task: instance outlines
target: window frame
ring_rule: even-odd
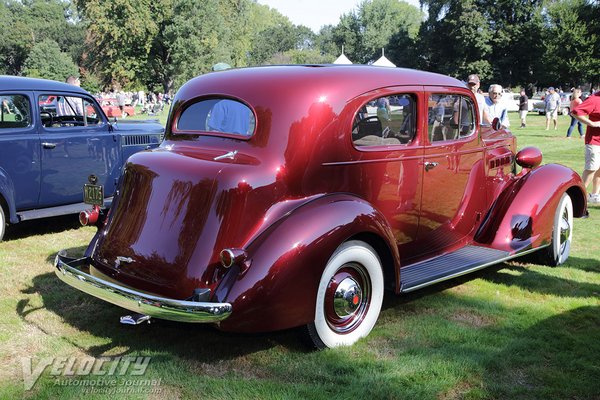
[[[419,124],[419,110],[420,98],[419,93],[423,91],[412,86],[410,87],[404,87],[384,88],[370,93],[368,97],[363,97],[356,107],[354,106],[355,110],[352,115],[350,130],[350,140],[354,149],[361,152],[386,151],[390,151],[399,150],[417,145],[419,141],[419,133],[420,129]],[[377,102],[381,98],[401,97],[402,96],[409,96],[412,101],[412,105],[413,109],[411,113],[412,123],[412,136],[408,142],[391,143],[372,145],[357,145],[355,139],[353,138],[357,117],[363,108],[368,106],[369,103]],[[377,117],[376,114],[367,118]]]
[[[12,96],[14,97],[19,96],[23,97],[27,99],[29,116],[29,121],[27,125],[22,127],[12,127],[0,128],[0,132],[7,130],[12,130],[10,131],[19,130],[28,130],[35,126],[35,117],[33,113],[33,109],[32,105],[31,96],[28,94],[20,92],[14,92],[0,92],[0,97],[5,97]],[[4,115],[3,110],[0,111]],[[1,108],[1,103],[0,106]]]
[[[443,91],[429,91],[426,95],[427,112],[426,125],[426,134],[428,145],[448,144],[461,141],[466,141],[472,139],[472,137],[476,135],[477,129],[477,121],[475,111],[475,104],[471,97],[463,93],[441,90]],[[457,124],[458,135],[454,138],[443,140],[433,140],[430,136],[430,128],[433,126],[430,123],[430,105],[433,100],[433,96],[437,96],[444,97],[448,97],[450,96],[459,98],[461,105],[464,100],[470,112],[471,118],[471,128],[468,135],[461,135],[460,123]],[[459,121],[461,120],[462,114],[459,114]],[[454,118],[453,114],[450,118]],[[459,110],[462,108],[460,105]]]
[[[39,116],[41,126],[47,131],[51,132],[64,129],[68,130],[77,129],[95,129],[104,127],[107,123],[107,120],[102,109],[97,101],[90,95],[83,93],[79,93],[43,91],[39,91],[35,93],[35,98],[37,113]],[[42,96],[53,96],[57,97],[56,101],[58,105],[58,97],[74,97],[82,99],[82,106],[85,110],[85,101],[95,108],[98,122],[94,124],[71,125],[73,126],[46,126],[42,121],[40,106],[39,102]],[[85,112],[83,116],[85,116]]]
[[[257,133],[259,127],[259,123],[255,109],[245,101],[239,98],[229,96],[215,95],[209,95],[195,98],[188,101],[179,107],[172,119],[170,126],[171,126],[171,134],[175,136],[210,136],[247,141],[251,140]],[[247,135],[236,133],[218,131],[204,130],[179,129],[178,124],[182,116],[189,108],[203,101],[210,101],[212,100],[218,100],[216,101],[227,100],[234,101],[245,106],[249,110],[254,122],[254,128],[251,134]],[[206,117],[208,118],[209,112],[208,112]]]

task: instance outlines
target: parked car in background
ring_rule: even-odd
[[[502,96],[502,100],[506,105],[509,112],[519,112],[520,97],[520,93],[504,92]],[[528,100],[528,111],[532,111],[534,102],[532,100]]]
[[[0,241],[4,235],[6,223],[15,224],[21,221],[78,212],[84,208],[82,182],[86,182],[89,175],[95,175],[104,188],[104,196],[110,199],[113,195],[125,160],[135,152],[151,147],[158,147],[165,129],[155,121],[119,122],[111,123],[94,98],[81,88],[63,83],[47,80],[7,76],[0,76],[0,96],[3,106],[0,112]]]
[[[103,111],[107,117],[115,117],[120,118],[135,115],[135,108],[130,104],[124,106],[123,113],[121,110],[116,99],[108,98],[99,99],[100,104]]]
[[[559,113],[563,115],[569,115],[571,110],[570,109],[570,104],[572,95],[569,91],[569,93],[559,93],[561,100],[559,108]],[[533,107],[533,111],[537,112],[541,115],[546,115],[545,108],[545,104],[543,96],[542,99],[535,102]]]
[[[479,127],[476,98],[464,83],[446,76],[414,70],[368,66],[271,66],[208,73],[188,82],[178,91],[169,116],[165,139],[157,149],[132,155],[124,168],[110,214],[97,219],[98,230],[81,259],[73,260],[63,251],[55,258],[56,274],[63,281],[77,289],[134,312],[121,318],[124,323],[135,324],[153,317],[192,323],[214,323],[223,331],[258,332],[301,327],[317,348],[351,345],[371,331],[379,316],[385,287],[399,295],[527,254],[549,265],[563,264],[569,255],[574,218],[586,215],[585,189],[577,172],[555,163],[541,166],[541,151],[530,147],[518,151],[515,137],[496,120],[488,128]]]

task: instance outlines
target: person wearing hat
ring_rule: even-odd
[[[483,120],[483,111],[485,107],[485,98],[479,91],[480,85],[480,81],[479,76],[475,74],[468,75],[467,83],[470,89],[474,93],[478,105],[479,115],[479,123],[481,124]]]
[[[546,126],[546,130],[549,130],[550,124],[550,119],[554,120],[553,121],[554,129],[557,130],[557,125],[558,111],[560,104],[560,98],[559,94],[555,91],[554,87],[548,87],[549,94],[545,98]]]

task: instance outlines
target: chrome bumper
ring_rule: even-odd
[[[165,298],[151,295],[95,277],[83,271],[81,267],[90,266],[89,258],[73,259],[58,253],[55,259],[56,275],[65,283],[81,291],[113,304],[134,312],[148,315],[156,318],[182,322],[201,323],[209,323],[216,322],[226,319],[232,313],[232,306],[228,303],[197,302]]]

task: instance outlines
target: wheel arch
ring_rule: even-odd
[[[321,276],[329,260],[340,245],[350,240],[361,240],[373,247],[378,254],[384,268],[384,280],[391,276],[395,283],[394,269],[398,262],[392,246],[394,239],[391,229],[382,214],[364,200],[349,194],[334,194],[321,197],[300,207],[265,231],[245,249],[252,264],[243,272],[231,271],[231,278],[223,280],[224,284],[215,291],[215,300],[232,303],[233,314],[218,325],[223,331],[256,332],[291,328],[309,323],[314,319],[317,292]]]
[[[494,248],[512,253],[516,253],[549,244],[553,230],[554,212],[563,193],[567,193],[572,200],[573,204],[574,217],[583,217],[586,212],[584,189],[580,176],[569,168],[556,164],[548,164],[529,171],[522,172],[513,183],[505,188],[491,208],[475,236],[476,241]]]

